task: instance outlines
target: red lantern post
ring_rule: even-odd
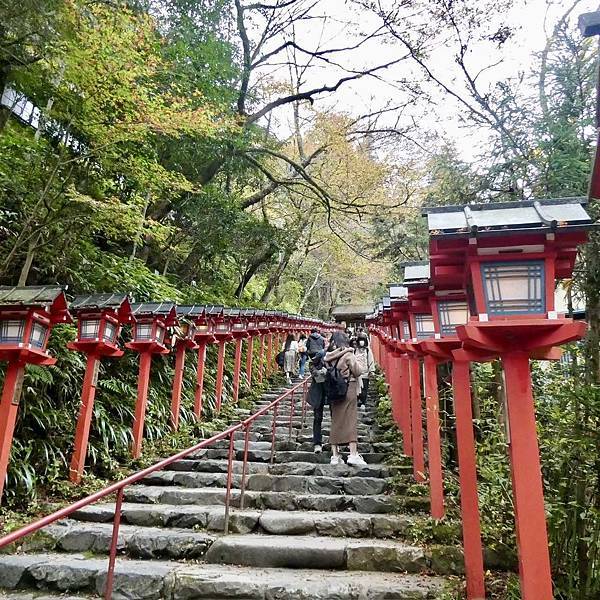
[[[204,307],[196,305],[185,305],[176,307],[179,324],[175,329],[174,341],[175,353],[175,362],[174,377],[172,389],[171,406],[171,426],[175,432],[178,428],[179,424],[181,400],[186,353],[187,350],[195,350],[199,347],[195,340],[197,336],[197,320],[204,314]]]
[[[70,307],[71,312],[77,315],[78,329],[76,341],[68,343],[68,348],[86,353],[87,359],[81,398],[81,406],[76,427],[73,453],[69,471],[70,480],[75,483],[80,483],[83,474],[88,445],[100,361],[101,357],[121,357],[123,353],[118,344],[121,326],[132,321],[130,302],[126,294],[97,294],[76,297]]]
[[[215,320],[214,335],[218,343],[218,351],[215,395],[216,407],[216,411],[219,412],[222,404],[222,396],[224,380],[224,367],[226,351],[226,346],[227,342],[232,340],[233,336],[231,332],[231,321],[230,317],[232,309],[223,309],[219,319]]]
[[[253,372],[254,339],[259,334],[258,325],[258,312],[253,309],[244,309],[242,312],[242,316],[247,320],[246,327],[248,334],[248,339],[246,349],[246,377],[248,387],[252,386]]]
[[[448,207],[426,210],[431,239],[430,250],[433,277],[452,277],[462,274],[469,297],[472,315],[468,324],[456,328],[468,360],[477,360],[481,354],[501,357],[506,383],[506,407],[508,416],[509,450],[511,464],[522,597],[526,600],[551,600],[553,596],[545,517],[543,492],[529,362],[532,357],[554,357],[552,347],[580,338],[584,333],[586,324],[573,321],[556,312],[554,305],[554,280],[571,277],[578,246],[587,240],[587,232],[593,225],[581,203],[569,199],[559,200]]]
[[[397,373],[397,410],[400,428],[403,435],[403,451],[406,456],[412,456],[411,412],[410,407],[410,365],[405,344],[410,338],[408,310],[408,288],[393,283],[390,287],[390,295],[392,319],[395,324],[395,333],[393,343],[393,355],[395,360],[394,369]]]
[[[235,342],[234,364],[233,383],[233,401],[237,404],[239,397],[240,378],[242,358],[242,349],[243,340],[249,336],[247,329],[247,320],[240,310],[236,309],[231,309],[230,317],[232,330],[232,335]]]
[[[151,364],[153,354],[168,354],[169,350],[167,346],[168,342],[167,328],[172,327],[177,324],[176,310],[174,303],[145,303],[135,304],[131,307],[135,322],[133,326],[133,340],[127,343],[126,347],[139,353],[140,357],[137,396],[133,426],[133,435],[132,454],[133,458],[140,458],[143,437]]]
[[[49,335],[54,324],[71,322],[71,317],[67,309],[67,302],[62,288],[49,286],[32,286],[20,287],[0,286],[0,360],[8,362],[0,403],[0,501],[4,488],[26,365],[33,364],[46,366],[55,364],[56,360],[49,355],[46,350]]]
[[[222,314],[222,307],[216,306],[204,306],[202,312],[199,312],[195,322],[196,330],[196,341],[198,348],[196,383],[194,405],[194,413],[198,421],[202,416],[203,400],[204,376],[206,361],[207,345],[217,342],[213,334],[214,328],[213,316]]]

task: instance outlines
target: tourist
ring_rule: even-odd
[[[325,349],[326,344],[325,339],[319,332],[317,329],[313,329],[307,340],[306,345],[308,358],[312,358],[319,352]]]
[[[325,382],[327,370],[324,362],[325,350],[320,350],[311,360],[309,368],[311,375],[311,383],[308,394],[307,400],[313,410],[313,441],[314,451],[317,455],[322,452],[322,424],[324,408],[327,403],[325,387]]]
[[[292,381],[292,374],[295,372],[296,366],[298,347],[298,343],[295,338],[294,334],[290,333],[287,337],[283,348],[284,356],[284,362],[283,367],[288,385],[291,385]]]
[[[370,377],[375,371],[375,364],[372,352],[369,347],[368,335],[362,331],[357,334],[355,350],[355,355],[357,360],[361,366],[362,374],[360,377],[360,391],[358,395],[358,404],[363,409],[365,408],[369,386],[369,381]]]
[[[364,459],[358,452],[358,441],[357,422],[358,418],[357,403],[359,380],[362,373],[361,367],[356,358],[353,350],[350,346],[347,334],[340,332],[336,332],[332,335],[329,347],[324,359],[328,369],[329,378],[335,368],[348,383],[345,397],[340,399],[328,398],[331,411],[331,424],[330,441],[332,449],[331,464],[336,465],[344,464],[339,452],[339,444],[349,444],[350,454],[347,461],[348,465],[366,465]]]
[[[303,332],[299,337],[298,344],[299,366],[299,377],[304,379],[305,371],[305,366],[308,358],[307,347],[307,337]]]

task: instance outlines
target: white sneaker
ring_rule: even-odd
[[[315,445],[314,448],[314,453],[316,454],[320,454],[322,451],[322,446],[320,445]]]
[[[358,466],[363,466],[367,464],[363,457],[359,454],[354,455],[350,454],[347,460],[347,464],[349,465]]]
[[[331,465],[340,465],[344,464],[344,462],[341,456],[337,455],[339,456],[332,456],[330,462]]]

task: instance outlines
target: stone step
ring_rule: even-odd
[[[229,528],[231,533],[262,533],[276,535],[304,535],[359,538],[364,537],[387,538],[393,537],[405,538],[411,535],[415,526],[422,526],[422,519],[413,515],[391,514],[376,514],[349,512],[290,511],[246,509],[242,510],[233,508],[230,512]],[[169,527],[202,529],[222,533],[224,524],[224,509],[223,505],[211,506],[151,504],[140,504],[125,502],[122,506],[122,523],[143,527]],[[73,519],[95,523],[112,523],[115,507],[114,503],[92,505],[81,509],[73,515]]]
[[[278,463],[301,462],[309,462],[322,464],[330,462],[331,455],[328,451],[317,454],[310,450],[303,451],[278,451],[274,453],[274,462]],[[209,448],[192,455],[192,458],[223,459],[228,459],[228,449],[215,449]],[[271,450],[267,450],[248,451],[248,461],[253,462],[270,462],[271,458]],[[369,464],[374,464],[381,463],[384,459],[386,455],[381,453],[370,453],[361,453],[365,461]],[[244,457],[244,453],[241,449],[235,452],[234,460],[243,461]],[[346,459],[347,455],[342,452],[342,456]]]
[[[284,600],[354,600],[361,598],[372,600],[423,600],[437,597],[444,588],[444,579],[423,575],[410,575],[401,573],[353,572],[298,569],[252,568],[226,565],[192,564],[158,560],[150,561],[131,560],[119,557],[116,564],[113,594],[113,600],[147,600],[165,598],[181,600],[198,599],[235,598],[249,600],[262,600],[266,598]],[[34,555],[1,556],[0,560],[1,584],[11,590],[23,586],[58,590],[102,593],[105,585],[107,564],[106,558],[99,559],[81,555],[47,554]]]
[[[302,443],[296,442],[293,438],[289,441],[285,436],[275,442],[275,451],[313,451],[313,446],[312,441]],[[360,453],[379,452],[388,452],[392,444],[387,444],[367,442],[359,442],[358,448]],[[272,446],[270,439],[269,441],[248,441],[248,447],[249,451],[270,451]],[[229,440],[221,440],[210,445],[210,449],[229,449]],[[242,440],[234,440],[234,449],[239,452],[244,450],[245,442]]]
[[[303,493],[270,491],[264,492],[249,490],[245,493],[245,507],[253,508],[296,511],[294,510],[343,511],[383,514],[395,512],[401,507],[413,510],[425,510],[428,506],[428,499],[419,497],[410,497],[379,495],[304,494]],[[187,505],[194,504],[204,506],[225,504],[226,490],[217,488],[189,488],[178,486],[157,486],[135,485],[125,489],[125,501],[134,503]],[[238,507],[240,500],[240,490],[231,489],[231,506]]]
[[[0,600],[92,600],[92,596],[81,596],[79,595],[75,596],[71,594],[64,594],[59,592],[53,593],[47,591],[43,592],[35,591],[37,592],[20,592],[12,591],[8,593],[3,591],[0,588]],[[98,596],[93,596],[94,600],[98,600]]]
[[[292,475],[277,475],[256,473],[246,476],[246,489],[256,491],[293,492],[323,494],[376,495],[382,494],[390,488],[385,478],[367,477],[343,477]],[[142,480],[142,485],[172,485],[190,488],[200,488],[213,487],[224,488],[227,484],[227,473],[180,472],[176,471],[161,471],[150,475]],[[233,474],[231,479],[233,488],[240,488],[242,479],[241,474]]]
[[[435,569],[437,560],[431,552],[422,548],[391,540],[301,536],[285,535],[230,535],[220,537],[211,545],[204,559],[207,563],[262,567],[297,569],[339,569],[353,571],[376,571],[418,573],[429,572]],[[463,562],[454,564],[458,572],[464,572]]]
[[[306,475],[352,477],[391,477],[395,475],[412,473],[412,466],[409,464],[397,466],[390,466],[383,464],[368,464],[364,466],[338,465],[312,463],[308,462],[278,463],[274,464],[254,462],[247,462],[247,468],[246,473],[269,473],[275,475]],[[228,461],[224,459],[184,459],[174,462],[163,470],[168,471],[183,471],[213,473],[226,473],[228,469]],[[232,471],[236,474],[242,474],[243,461],[232,461]]]
[[[117,550],[133,557],[148,559],[162,558],[183,559],[197,559],[203,557],[214,542],[216,537],[204,532],[199,532],[187,529],[154,527],[127,525],[120,525]],[[112,523],[84,522],[69,519],[47,527],[44,532],[54,541],[56,550],[75,553],[88,552],[96,554],[108,553],[110,548],[113,528]]]

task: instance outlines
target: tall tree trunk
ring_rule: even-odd
[[[264,291],[261,298],[261,303],[268,303],[272,293],[278,285],[283,274],[288,265],[293,252],[293,248],[287,248],[281,257],[279,262],[274,271],[270,274]]]
[[[35,237],[31,239],[28,245],[28,248],[24,263],[21,270],[18,282],[18,286],[25,286],[31,269],[37,246],[41,238],[41,233],[38,233]]]

